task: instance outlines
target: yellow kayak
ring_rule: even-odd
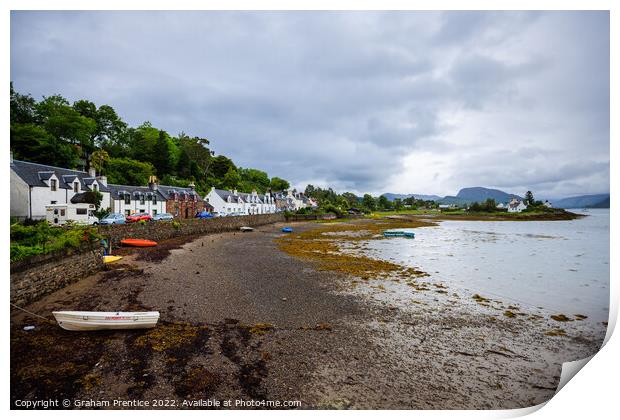
[[[107,256],[103,256],[103,262],[105,263],[109,263],[117,261],[123,258],[121,256],[105,255]]]

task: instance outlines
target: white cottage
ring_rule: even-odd
[[[46,206],[56,204],[66,204],[71,203],[74,196],[82,196],[84,192],[99,191],[102,195],[101,207],[106,208],[111,199],[106,176],[96,176],[94,170],[87,172],[73,170],[35,163],[10,159],[10,216],[20,219],[46,219]]]
[[[264,194],[258,194],[255,190],[250,193],[241,193],[236,190],[225,190],[212,188],[204,199],[207,204],[213,207],[213,211],[221,215],[242,214],[246,215],[253,214],[268,214],[276,212],[276,205],[274,197],[270,193]]]
[[[516,213],[521,212],[526,209],[527,209],[527,205],[522,201],[515,198],[512,198],[508,205],[508,212],[511,213]]]

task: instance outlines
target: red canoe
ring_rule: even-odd
[[[122,241],[121,239],[121,244],[126,246],[145,247],[156,246],[157,242],[149,240],[143,239],[123,239]]]

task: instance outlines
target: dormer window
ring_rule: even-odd
[[[157,195],[155,194],[153,194],[152,199],[152,204],[156,205],[157,203]]]
[[[125,193],[124,196],[124,203],[128,205],[129,204],[131,204],[131,197],[129,193]]]
[[[143,205],[145,204],[145,198],[144,194],[141,194],[140,197],[140,204]]]
[[[57,191],[57,180],[55,179],[51,179],[50,182],[50,187],[51,191]]]
[[[73,191],[76,193],[80,192],[79,191],[79,182],[77,181],[76,180],[73,184]]]

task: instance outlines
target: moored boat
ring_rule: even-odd
[[[121,244],[126,246],[143,247],[147,247],[156,246],[157,242],[145,239],[135,239],[131,238],[129,239],[124,239],[120,241]]]
[[[282,232],[289,233],[293,232],[293,231],[292,227],[284,227],[280,230],[282,230]]]
[[[415,238],[415,232],[405,231],[391,230],[387,230],[382,233],[386,237],[398,237]]]
[[[158,311],[144,312],[101,312],[79,311],[54,311],[53,314],[60,327],[66,330],[75,331],[89,331],[102,330],[125,329],[133,329],[154,328],[158,321],[160,315]]]

